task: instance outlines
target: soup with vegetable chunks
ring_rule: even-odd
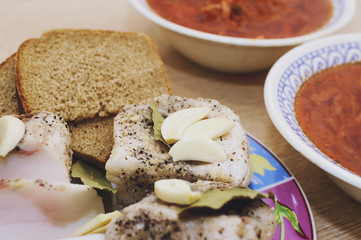
[[[234,37],[267,39],[276,38],[285,38],[298,36],[312,32],[320,28],[330,20],[333,11],[331,0],[146,0],[151,8],[160,16],[170,21],[190,28],[209,33]]]
[[[345,64],[324,70],[316,74],[306,81],[301,87],[296,96],[295,105],[296,116],[301,128],[310,140],[324,153],[342,166],[361,176],[361,62]]]

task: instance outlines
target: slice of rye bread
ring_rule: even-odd
[[[120,111],[124,105],[140,102],[140,100],[170,92],[168,82],[163,63],[158,54],[158,50],[152,38],[142,33],[121,32],[94,30],[72,29],[62,29],[45,32],[39,39],[30,39],[24,42],[18,49],[16,65],[16,85],[21,102],[25,112],[35,112],[43,110],[60,113],[66,121],[73,121],[77,122],[87,119],[110,116],[114,115]]]
[[[86,160],[103,168],[105,163],[109,156],[113,145],[113,117],[108,117],[106,118],[94,118],[77,124],[75,123],[70,123],[69,126],[71,134],[71,148],[76,156]],[[15,78],[15,70],[16,54],[13,54],[0,65],[0,117],[6,115],[18,115],[22,113],[19,104],[16,91]]]
[[[114,117],[107,117],[103,118],[97,117],[98,118],[91,119],[78,123],[73,122],[69,123],[69,127],[71,135],[71,147],[73,151],[75,156],[85,160],[98,166],[104,169],[105,168],[105,164],[109,157],[110,156],[114,141],[113,138],[113,127]]]
[[[16,91],[15,80],[15,68],[16,54],[13,55],[6,59],[0,66],[0,117],[6,115],[16,115],[20,114],[19,104]]]
[[[56,88],[51,88],[52,92],[38,98],[45,101],[49,98],[53,101],[59,101],[61,105],[57,106],[58,102],[48,102],[38,106],[46,110],[58,112],[62,115],[72,111],[77,112],[77,107],[83,107],[83,100],[89,98],[95,105],[105,103],[109,96],[102,98],[103,88],[110,88],[107,93],[115,96],[111,103],[106,103],[112,105],[114,100],[121,107],[126,103],[137,103],[146,98],[167,93],[171,94],[163,64],[157,52],[156,46],[148,36],[138,33],[125,33],[89,30],[75,30],[66,29],[62,30],[54,30],[44,33],[40,39],[32,39],[25,42],[20,48],[18,53],[17,68],[17,85],[23,105],[27,112],[36,111],[28,106],[28,102],[22,98],[24,91],[31,96],[33,101],[42,92],[47,91],[44,85],[55,84]],[[68,121],[71,134],[71,146],[75,156],[79,157],[103,168],[111,152],[113,144],[113,117],[97,117],[80,122]],[[71,78],[66,85],[66,90],[62,85],[63,79]],[[108,48],[116,52],[116,47],[124,53],[112,54]],[[26,61],[30,61],[30,68],[20,66]],[[82,48],[82,54],[77,53],[77,48]],[[79,85],[83,85],[88,87],[83,91]],[[38,59],[41,55],[44,59],[44,63]],[[83,119],[87,115],[83,115],[78,119]],[[27,80],[23,79],[24,75],[28,76]],[[132,48],[127,52],[126,47]],[[91,95],[80,95],[87,94],[87,90]],[[58,54],[53,48],[58,49]],[[73,43],[77,47],[71,47]],[[35,79],[33,85],[31,79]],[[28,55],[33,53],[37,56]],[[73,82],[76,87],[72,87]],[[23,55],[19,54],[21,50]],[[59,93],[63,93],[61,97]]]

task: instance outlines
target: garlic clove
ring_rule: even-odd
[[[86,235],[92,233],[104,233],[107,227],[107,226],[111,221],[113,219],[121,215],[120,211],[117,210],[112,212],[105,214],[102,213],[97,215],[96,217],[87,222],[79,228],[72,233],[71,236],[75,237],[76,236],[81,236]]]
[[[21,140],[23,138],[25,131],[25,124],[19,119],[15,117],[11,116],[4,116],[0,118],[0,156],[5,157],[10,151],[14,149]]]
[[[177,142],[182,137],[185,130],[187,128],[192,124],[206,117],[210,110],[209,108],[204,108],[200,107],[198,108],[193,108],[183,109],[179,111],[173,113],[166,118],[163,122],[161,128],[161,132],[164,139],[167,143],[171,144]]]
[[[212,119],[207,119],[196,122],[189,126],[185,131],[183,135],[183,138],[193,138],[198,136],[199,137],[206,137],[211,139],[215,139],[229,132],[234,126],[234,122],[225,118],[210,118]]]
[[[163,201],[176,204],[183,205],[191,204],[199,199],[201,195],[199,192],[192,191],[188,182],[184,180],[176,179],[165,179],[163,180],[159,180],[155,182],[154,186],[154,190],[156,197]]]
[[[182,161],[191,160],[207,162],[222,162],[226,160],[226,153],[219,144],[212,140],[208,138],[204,137],[195,137],[188,139],[188,138],[180,140],[172,146],[169,152],[173,159],[173,161]]]

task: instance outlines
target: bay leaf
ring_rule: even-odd
[[[154,138],[159,141],[163,142],[164,144],[170,148],[170,146],[164,139],[161,132],[161,127],[164,120],[159,111],[158,110],[158,109],[153,98],[150,101],[150,107],[152,110],[152,118],[153,124]]]
[[[238,188],[233,188],[225,190],[215,189],[208,190],[203,193],[199,200],[190,205],[183,207],[179,209],[179,214],[190,209],[197,208],[210,208],[216,210],[220,209],[226,204],[232,200],[238,199],[251,200],[256,199],[269,198],[271,194],[266,194],[255,191],[246,187],[236,187]]]
[[[103,172],[99,169],[89,164],[84,161],[78,159],[72,166],[71,173],[72,177],[80,179],[82,183],[90,187],[99,189],[104,190],[110,191],[114,193],[116,192],[116,189],[113,189],[111,183],[107,180],[104,172]]]

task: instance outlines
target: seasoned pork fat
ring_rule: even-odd
[[[225,239],[230,240],[253,239],[271,239],[274,233],[276,226],[275,217],[270,207],[261,200],[245,201],[238,201],[228,204],[220,210],[214,211],[207,209],[192,210],[191,214],[183,215],[178,215],[179,206],[168,204],[156,198],[155,194],[150,194],[138,203],[129,206],[123,209],[123,214],[118,218],[113,220],[106,233],[106,239],[113,240],[138,240],[162,239],[181,240],[185,239],[192,240],[221,240]],[[222,189],[230,187],[230,184],[204,181],[191,184],[193,190],[202,192],[215,187]]]
[[[114,144],[111,156],[106,164],[107,178],[118,185],[118,201],[121,206],[128,205],[135,202],[145,196],[147,192],[152,191],[153,184],[156,180],[170,178],[178,178],[194,182],[199,179],[226,182],[234,186],[248,186],[251,177],[249,159],[249,146],[246,134],[241,125],[239,118],[232,110],[215,100],[207,99],[193,99],[167,95],[163,95],[154,99],[156,106],[164,119],[171,114],[182,109],[197,107],[209,108],[210,112],[207,117],[210,118],[225,118],[234,122],[234,127],[225,135],[213,140],[225,151],[226,157],[226,161],[210,163],[191,161],[174,161],[169,153],[169,148],[160,141],[154,139],[153,122],[151,118],[152,112],[150,105],[150,100],[145,101],[138,105],[128,105],[115,117],[114,126]]]
[[[71,165],[70,135],[65,121],[58,115],[46,112],[42,112],[37,114],[18,116],[25,123],[25,133],[22,139],[15,149],[9,153],[6,157],[0,157],[0,179],[16,179],[20,178],[29,179],[40,179],[49,181],[70,182],[69,173]]]
[[[0,223],[0,231],[1,239],[21,240],[23,239],[32,240],[47,240],[67,237],[75,230],[94,217],[98,214],[104,212],[102,200],[97,194],[96,190],[84,185],[65,183],[48,182],[40,180],[32,180],[19,179],[15,180],[0,180],[0,210],[1,214]]]

